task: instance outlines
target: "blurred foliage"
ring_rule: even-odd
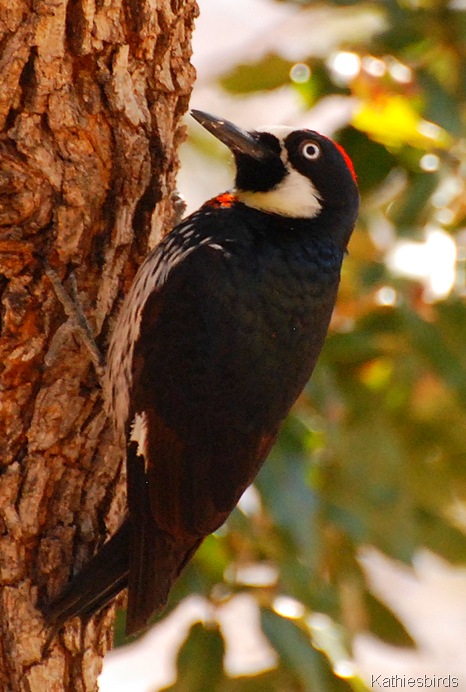
[[[402,623],[368,592],[356,555],[360,546],[370,543],[401,561],[409,561],[417,547],[425,546],[457,563],[466,556],[466,348],[465,267],[466,217],[466,141],[461,138],[466,122],[466,12],[440,0],[386,0],[380,3],[322,2],[331,17],[345,6],[383,14],[383,30],[362,40],[348,38],[325,56],[302,55],[298,67],[280,55],[268,55],[256,64],[240,65],[221,78],[221,87],[237,97],[291,85],[302,100],[303,112],[332,93],[355,101],[352,122],[336,135],[355,162],[362,196],[361,215],[345,262],[339,299],[328,340],[313,377],[282,430],[280,440],[256,481],[256,507],[235,511],[220,533],[207,539],[173,593],[173,604],[194,590],[210,599],[215,609],[239,592],[249,592],[257,600],[263,631],[280,658],[277,667],[254,676],[228,677],[223,671],[224,642],[220,630],[195,625],[179,655],[177,690],[266,690],[324,692],[366,689],[350,665],[351,636],[368,628],[388,642],[408,646],[413,644]],[[455,241],[456,259],[449,265],[439,248],[423,277],[412,278],[388,261],[402,241],[416,242],[412,269],[418,271],[430,231]],[[256,586],[241,578],[241,566],[266,565],[276,570],[276,579]],[[431,266],[447,274],[447,287],[436,293],[429,280]],[[300,1],[303,18],[317,3]],[[289,597],[288,608],[283,608],[283,596]]]

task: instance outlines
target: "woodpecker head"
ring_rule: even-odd
[[[235,192],[239,201],[259,210],[288,217],[313,219],[327,210],[339,211],[346,216],[352,227],[356,218],[359,202],[355,173],[350,159],[342,147],[328,138],[312,130],[305,129],[297,130],[287,127],[274,127],[262,130],[245,131],[230,122],[194,109],[191,114],[203,126],[230,149],[234,155],[236,166]]]

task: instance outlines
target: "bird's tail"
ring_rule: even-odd
[[[57,631],[69,619],[76,616],[89,618],[107,604],[121,591],[127,586],[128,580],[129,557],[131,528],[128,518],[113,536],[102,547],[99,551],[70,582],[60,596],[50,604],[43,608],[45,616],[50,625]]]
[[[132,635],[147,625],[152,615],[159,614],[165,607],[171,588],[183,569],[198,547],[203,538],[184,533],[176,536],[161,529],[154,518],[149,495],[144,456],[138,454],[137,445],[132,441],[128,447],[128,504],[132,511],[131,518],[135,529],[131,536],[129,555],[128,590],[128,600],[126,618],[126,635]]]
[[[144,527],[140,526],[131,547],[131,554],[130,567],[128,578],[128,599],[126,617],[126,634],[130,635],[136,633],[147,625],[151,616],[158,614],[165,608],[171,588],[200,543],[200,539],[190,543],[179,544],[169,535],[157,528],[154,522],[148,521]]]
[[[150,515],[146,515],[141,525],[133,532],[130,519],[126,519],[115,534],[69,583],[62,594],[54,601],[43,608],[44,614],[53,631],[57,632],[66,621],[75,616],[89,618],[110,602],[120,591],[129,586],[126,626],[126,635],[132,635],[147,625],[151,616],[161,612],[166,604],[171,587],[188,561],[199,545],[201,539],[179,545],[173,538],[158,528]]]
[[[132,635],[147,625],[152,615],[160,613],[166,604],[171,587],[201,542],[201,537],[189,535],[175,537],[159,528],[152,515],[146,480],[143,457],[133,453],[131,457],[131,473],[128,477],[128,493],[129,505],[134,511],[123,523],[114,535],[71,581],[60,596],[43,610],[47,620],[55,633],[69,619],[76,616],[88,618],[110,602],[119,592],[128,586],[128,600],[126,624],[126,635]],[[129,447],[129,453],[136,451],[133,442]]]

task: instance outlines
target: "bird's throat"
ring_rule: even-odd
[[[280,183],[269,191],[259,192],[237,189],[236,193],[238,200],[248,206],[264,212],[279,214],[291,218],[304,218],[311,219],[317,216],[322,210],[322,205],[317,190],[309,179],[302,175],[298,171],[292,170]]]

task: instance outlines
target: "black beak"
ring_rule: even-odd
[[[257,139],[250,133],[238,127],[229,121],[198,110],[191,110],[190,112],[193,118],[225,145],[234,153],[241,153],[258,160],[262,160],[268,157],[272,152],[265,144]]]

